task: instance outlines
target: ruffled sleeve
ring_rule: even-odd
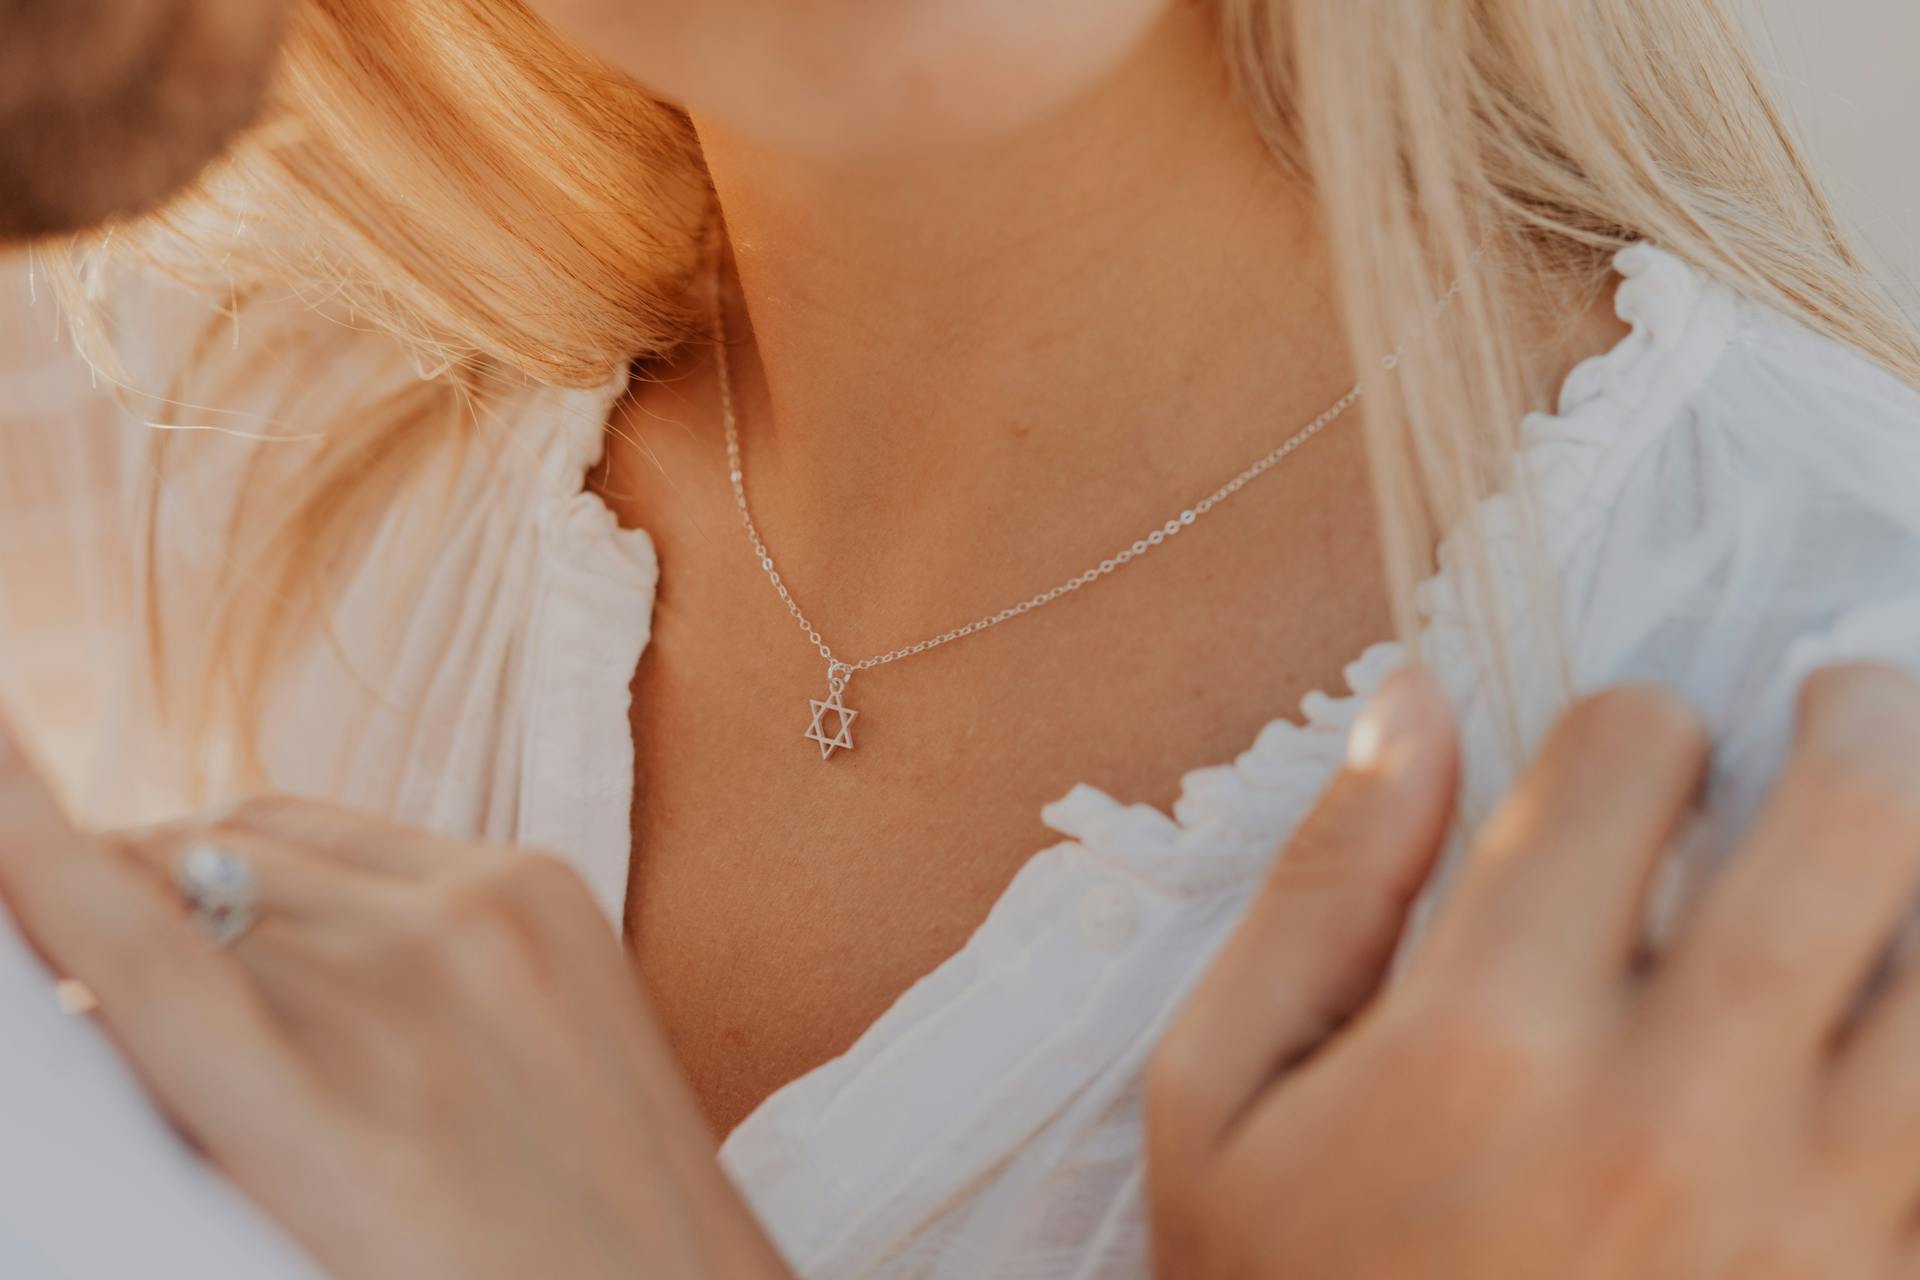
[[[1657,680],[1683,690],[1708,721],[1716,744],[1705,823],[1693,854],[1704,869],[1726,854],[1748,824],[1787,754],[1798,688],[1819,667],[1846,661],[1886,662],[1920,675],[1920,393],[1858,354],[1769,311],[1745,305],[1714,375],[1690,401],[1685,421],[1645,458],[1592,554],[1576,601],[1585,637],[1587,684],[1600,675]]]
[[[1640,245],[1620,255],[1619,311],[1634,333],[1613,351],[1586,363],[1568,379],[1557,412],[1530,417],[1524,457],[1533,520],[1509,497],[1496,498],[1481,514],[1507,614],[1504,636],[1526,743],[1535,742],[1571,695],[1630,681],[1651,682],[1683,694],[1704,718],[1716,747],[1702,817],[1668,883],[1683,896],[1735,846],[1786,757],[1797,689],[1818,666],[1855,659],[1892,663],[1920,674],[1920,392],[1856,352],[1770,309],[1745,301],[1662,250]],[[1523,754],[1503,746],[1493,662],[1475,644],[1485,629],[1470,581],[1443,549],[1443,572],[1422,590],[1426,658],[1452,685],[1467,737],[1468,807],[1481,815],[1510,787]],[[1518,585],[1533,528],[1538,528],[1555,577],[1564,663],[1548,662]]]
[[[1463,810],[1470,830],[1509,792],[1527,758],[1571,698],[1625,682],[1649,682],[1683,694],[1704,719],[1716,748],[1700,817],[1665,879],[1657,913],[1664,920],[1736,846],[1786,757],[1797,690],[1814,668],[1847,660],[1885,661],[1920,674],[1920,393],[1863,356],[1721,286],[1669,253],[1640,244],[1618,254],[1617,310],[1631,334],[1569,375],[1555,409],[1526,419],[1518,487],[1493,496],[1479,509],[1476,530],[1493,573],[1485,580],[1471,571],[1469,533],[1457,533],[1440,548],[1440,571],[1419,589],[1421,658],[1446,684],[1459,712],[1465,763]],[[1442,900],[1463,851],[1455,844],[1424,900],[1422,918]]]

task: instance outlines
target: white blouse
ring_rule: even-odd
[[[1043,810],[1059,841],[1034,853],[965,947],[916,984],[843,1055],[777,1090],[724,1141],[722,1160],[799,1274],[817,1280],[878,1276],[1075,1278],[1143,1276],[1149,1267],[1141,1195],[1140,1069],[1156,1037],[1237,918],[1277,849],[1336,767],[1359,702],[1404,656],[1398,644],[1379,644],[1350,664],[1346,690],[1309,695],[1294,718],[1285,707],[1235,760],[1191,771],[1171,814],[1081,785]],[[1556,411],[1528,418],[1523,463],[1538,536],[1510,494],[1482,508],[1526,730],[1537,734],[1563,700],[1562,676],[1524,582],[1528,551],[1543,544],[1557,576],[1560,627],[1575,689],[1648,678],[1685,691],[1719,741],[1704,829],[1681,873],[1727,847],[1783,753],[1794,686],[1811,666],[1848,656],[1920,666],[1920,395],[1861,357],[1711,283],[1675,257],[1643,244],[1618,255],[1618,310],[1632,334],[1570,375]],[[399,583],[373,555],[335,618],[337,636],[276,692],[265,752],[275,783],[451,833],[540,846],[570,858],[617,920],[627,880],[632,772],[628,684],[646,642],[659,566],[646,532],[623,529],[581,482],[598,457],[617,384],[595,392],[532,391],[499,410],[512,459],[484,448],[448,464],[452,515],[434,527],[438,557],[424,579]],[[55,318],[46,300],[0,315],[0,686],[84,812],[103,822],[150,818],[186,803],[138,721],[128,524],[151,430],[111,404],[54,342]],[[1423,655],[1455,697],[1466,738],[1468,811],[1485,811],[1514,767],[1471,595],[1451,542],[1421,595]],[[315,420],[332,388],[396,374],[372,343],[316,322],[283,367],[312,369]],[[163,374],[180,298],[148,304],[129,344]],[[376,537],[417,546],[419,512],[393,511]],[[239,404],[223,419],[237,460],[256,447]]]

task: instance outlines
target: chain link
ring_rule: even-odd
[[[761,566],[792,616],[829,666],[829,682],[838,692],[856,673],[909,658],[1023,616],[1111,574],[1174,537],[1288,456],[1344,415],[1362,396],[1358,384],[1311,422],[1207,496],[1087,570],[1021,602],[927,639],[850,663],[838,658],[795,600],[781,576],[749,510],[733,390],[727,331],[717,269],[711,275],[711,305],[716,336],[717,368],[730,479],[741,521]],[[1401,353],[1396,351],[1381,362],[1389,371],[1397,366]],[[1448,301],[1460,291],[1458,282],[1448,292]]]

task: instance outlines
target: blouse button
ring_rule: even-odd
[[[1138,925],[1138,912],[1132,893],[1119,885],[1108,883],[1091,888],[1082,898],[1080,908],[1080,924],[1083,935],[1093,945],[1104,950],[1117,950],[1131,939]]]

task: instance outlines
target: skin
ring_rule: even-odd
[[[1300,1280],[1527,1280],[1545,1274],[1612,1280],[1879,1280],[1920,1275],[1920,1094],[1909,1065],[1920,1048],[1920,976],[1906,966],[1857,1014],[1854,998],[1920,885],[1920,687],[1884,668],[1821,672],[1807,685],[1793,759],[1734,866],[1652,966],[1635,953],[1646,886],[1705,766],[1706,738],[1685,707],[1651,690],[1610,691],[1573,709],[1474,849],[1465,878],[1403,981],[1382,992],[1382,971],[1450,820],[1457,749],[1445,702],[1418,672],[1395,677],[1371,710],[1354,759],[1292,839],[1260,897],[1157,1054],[1149,1072],[1149,1190],[1162,1275]],[[306,800],[257,801],[222,820],[109,839],[75,832],[12,740],[0,738],[0,898],[50,962],[94,991],[103,1023],[177,1127],[336,1277],[630,1277],[776,1278],[786,1273],[710,1155],[703,1126],[613,933],[572,870],[537,853],[452,843]],[[265,919],[228,951],[216,950],[184,915],[169,878],[183,842],[204,833],[248,854],[261,873]]]
[[[1157,1052],[1149,1077],[1150,1190],[1162,1273],[1187,1278],[1285,1277],[1289,1280],[1522,1280],[1529,1277],[1782,1280],[1920,1276],[1920,1082],[1920,973],[1902,964],[1864,1008],[1855,1001],[1920,890],[1920,689],[1892,670],[1853,666],[1816,674],[1804,688],[1792,757],[1742,850],[1657,959],[1639,948],[1649,883],[1707,767],[1708,739],[1687,707],[1652,689],[1617,689],[1580,705],[1556,727],[1532,769],[1473,843],[1463,876],[1399,980],[1383,988],[1382,972],[1446,828],[1457,759],[1446,705],[1421,675],[1396,678],[1359,741],[1379,744],[1339,778],[1297,835],[1248,917]]]
[[[948,630],[1092,566],[1239,470],[1343,394],[1357,374],[1330,321],[1329,267],[1310,192],[1284,178],[1233,97],[1202,5],[997,5],[976,24],[972,2],[795,6],[774,3],[577,5],[545,0],[549,14],[694,116],[728,223],[730,328],[755,514],[788,583],[837,651],[857,659]],[[632,685],[636,780],[627,935],[669,1038],[719,1139],[778,1087],[846,1050],[907,988],[963,946],[1028,856],[1059,839],[1037,820],[1041,807],[1084,780],[1127,798],[1167,805],[1193,763],[1232,758],[1278,709],[1340,681],[1345,662],[1390,632],[1358,412],[1162,551],[1039,615],[853,681],[857,749],[824,765],[800,736],[825,667],[787,616],[743,542],[729,488],[710,345],[697,342],[634,388],[594,484],[626,523],[647,528],[664,566],[653,637]],[[1539,358],[1558,371],[1615,340],[1612,315],[1585,302]],[[982,112],[961,118],[941,105],[970,90]],[[1061,42],[1064,23],[1097,39]]]
[[[152,208],[189,182],[261,108],[287,8],[285,0],[91,0],[87,3],[0,0],[0,205],[0,242],[80,231],[103,220]]]
[[[339,1276],[620,1275],[777,1276],[779,1264],[712,1160],[712,1141],[776,1086],[845,1047],[903,988],[960,944],[1044,833],[1030,815],[1077,779],[1159,802],[1193,760],[1223,758],[1385,628],[1355,430],[1334,433],[1181,540],[1179,554],[1049,614],[852,688],[867,750],[822,768],[775,713],[817,691],[821,674],[740,548],[715,444],[713,371],[696,345],[623,405],[601,490],[655,537],[669,570],[653,644],[635,679],[640,781],[626,950],[568,869],[534,853],[452,843],[304,801],[264,801],[213,823],[107,839],[73,831],[12,744],[0,749],[0,898],[53,964],[94,989],[105,1024],[177,1126]],[[1142,495],[1203,492],[1344,391],[1354,372],[1337,343],[1310,194],[1281,181],[1231,103],[1199,7],[1149,0],[785,4],[775,0],[546,0],[554,19],[696,118],[732,239],[727,280],[758,513],[789,575],[847,650],[864,654],[991,609],[1037,574],[1064,578],[1166,515]],[[1612,1275],[1762,1275],[1793,1240],[1849,1237],[1821,1276],[1871,1275],[1902,1239],[1857,1207],[1906,1203],[1913,1153],[1844,1162],[1773,1125],[1735,1132],[1725,1115],[1778,1117],[1845,1092],[1863,1129],[1905,1130],[1900,1090],[1858,1067],[1844,1091],[1824,1074],[1728,1070],[1728,1049],[1701,1036],[1726,989],[1685,982],[1628,1038],[1619,979],[1554,989],[1569,1034],[1536,1055],[1523,978],[1592,964],[1592,954],[1529,916],[1645,860],[1693,764],[1601,741],[1547,755],[1485,859],[1536,894],[1485,892],[1432,945],[1439,959],[1428,980],[1376,998],[1378,965],[1441,822],[1446,733],[1428,722],[1420,751],[1382,730],[1382,754],[1338,782],[1153,1072],[1154,1210],[1172,1274],[1392,1275],[1417,1253],[1438,1277],[1541,1274],[1604,1237]],[[272,33],[207,0],[182,30],[219,33],[201,53],[235,60],[201,100],[120,46],[159,20],[131,18],[86,68],[38,82],[76,120],[128,123],[127,95],[172,83],[165,138],[67,125],[66,138],[128,161],[56,168],[27,139],[38,116],[0,110],[0,145],[39,157],[13,236],[155,200],[241,121]],[[1807,992],[1799,972],[1853,973],[1920,840],[1900,790],[1858,750],[1830,753],[1738,905],[1758,912],[1805,886],[1795,867],[1856,853],[1858,799],[1887,800],[1871,867],[1829,889],[1857,928],[1807,938],[1791,964],[1752,968],[1752,930],[1700,927],[1688,972],[1746,973],[1743,1026],[1801,1033],[1846,1004],[1839,981]],[[1710,1088],[1738,1162],[1684,1168],[1643,1195],[1633,1147],[1593,1178],[1597,1115],[1644,1136],[1674,1116],[1610,1079],[1643,1056]],[[260,863],[269,917],[230,952],[213,951],[185,920],[167,874],[182,838],[207,826]],[[1589,766],[1612,770],[1616,844],[1553,835],[1589,830],[1571,778]],[[1428,1081],[1384,1069],[1385,1047],[1445,1052],[1461,1105],[1435,1110]],[[1616,336],[1605,310],[1585,311],[1538,358],[1558,370]],[[1884,686],[1836,717],[1838,739],[1884,743]],[[1616,739],[1683,738],[1664,704],[1616,709]],[[1421,1158],[1390,1179],[1365,1144],[1380,1113]],[[1531,1123],[1503,1144],[1477,1141],[1517,1080]],[[1552,1208],[1507,1247],[1515,1204]],[[1274,1208],[1315,1204],[1337,1232]],[[712,779],[754,777],[754,804]],[[1436,1198],[1460,1185],[1487,1189],[1463,1205]],[[1847,1058],[1889,1071],[1890,1048]]]
[[[75,832],[10,738],[0,742],[0,895],[33,945],[95,996],[104,1025],[175,1127],[334,1276],[464,1280],[534,1276],[628,1277],[641,1259],[649,1276],[753,1279],[786,1274],[726,1179],[613,932],[580,879],[560,861],[521,850],[457,844],[309,801],[256,801],[215,825],[216,836],[257,866],[265,918],[230,951],[218,951],[183,913],[171,870],[201,822],[108,840]]]

